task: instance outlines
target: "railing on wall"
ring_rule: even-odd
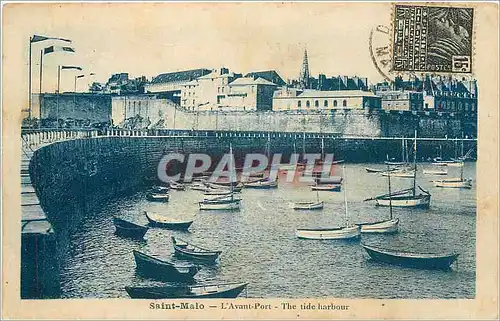
[[[21,134],[21,140],[22,148],[32,150],[42,145],[56,142],[65,140],[86,138],[95,137],[99,136],[99,130],[93,129],[22,129]]]

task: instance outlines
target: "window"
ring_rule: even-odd
[[[326,100],[324,100],[324,107],[328,107],[328,101]]]
[[[425,103],[425,109],[428,109],[429,108],[429,104],[427,103]]]
[[[309,108],[310,106],[310,101],[307,100],[306,103],[306,107]]]
[[[298,108],[301,108],[302,106],[302,104],[300,100],[298,102]]]
[[[347,101],[345,100],[344,99],[342,103],[343,107],[346,107],[347,105]]]
[[[317,100],[316,99],[314,105],[315,103],[315,107],[319,107],[319,101]]]
[[[337,107],[337,100],[334,100],[333,103],[333,107]]]
[[[192,100],[192,104],[195,105],[195,100]]]

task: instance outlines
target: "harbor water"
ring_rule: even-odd
[[[345,225],[343,192],[319,192],[319,198],[325,202],[324,209],[317,211],[297,211],[290,208],[290,202],[316,199],[316,193],[311,191],[309,184],[280,181],[279,188],[270,190],[242,189],[242,210],[233,212],[217,211],[199,211],[197,202],[203,198],[202,192],[193,190],[179,191],[171,190],[169,203],[153,203],[146,200],[146,190],[113,201],[100,210],[87,215],[70,241],[70,248],[61,260],[61,284],[63,298],[128,298],[125,286],[159,285],[161,282],[144,278],[136,274],[132,249],[176,262],[182,261],[172,256],[172,235],[210,249],[222,250],[220,262],[213,266],[204,266],[195,277],[196,283],[248,282],[247,294],[248,298],[321,298],[326,297],[349,298],[475,298],[476,183],[475,178],[476,164],[467,162],[464,168],[464,177],[473,179],[472,189],[436,188],[429,180],[456,177],[460,176],[460,168],[448,167],[448,176],[423,175],[422,169],[431,169],[432,164],[420,163],[417,184],[432,194],[430,209],[394,208],[393,215],[400,219],[399,233],[391,235],[362,235],[361,242],[405,251],[424,252],[455,252],[460,254],[451,271],[437,271],[406,268],[371,261],[359,242],[300,240],[294,235],[297,228],[331,227]],[[374,221],[389,218],[389,208],[375,206],[373,202],[363,202],[368,198],[388,192],[387,178],[378,173],[367,173],[364,167],[385,168],[383,164],[345,164],[346,180],[342,188],[346,188],[348,203],[348,218],[350,222]],[[188,231],[175,231],[150,227],[143,242],[116,236],[112,218],[116,216],[141,224],[148,224],[143,211],[158,213],[170,217],[195,218]],[[391,178],[392,191],[412,187],[412,178]]]

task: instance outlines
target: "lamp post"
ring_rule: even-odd
[[[38,42],[49,40],[58,40],[66,42],[71,43],[71,40],[62,38],[34,35],[29,37],[29,46],[28,77],[28,107],[29,119],[32,115],[32,44]],[[42,59],[41,57],[40,70],[40,76],[42,72]],[[43,57],[43,51],[40,56]],[[42,82],[40,78],[40,85]],[[40,111],[40,117],[41,115],[41,110]],[[41,92],[41,89],[38,91]],[[40,108],[41,109],[41,105]]]
[[[59,128],[59,102],[60,86],[61,74],[61,70],[71,70],[73,69],[80,70],[81,72],[82,68],[81,67],[75,66],[64,66],[58,65],[57,85],[56,100],[56,114],[57,124],[57,128]]]

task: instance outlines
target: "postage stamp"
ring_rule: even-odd
[[[426,5],[405,5],[395,4],[393,27],[393,71],[425,72],[471,73],[473,61],[473,41],[474,9],[470,8],[430,6]]]
[[[2,314],[7,319],[398,319],[493,319],[498,302],[498,196],[498,139],[498,77],[497,46],[498,7],[492,4],[427,6],[422,4],[270,2],[266,3],[138,2],[128,3],[9,3],[3,7],[2,92]]]

